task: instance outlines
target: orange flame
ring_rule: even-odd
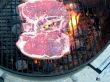
[[[70,29],[69,27],[69,33],[71,44],[73,47],[74,45],[74,37],[73,39],[74,33],[78,32],[77,31],[77,26],[79,22],[80,17],[80,13],[73,10],[74,7],[73,4],[70,3],[69,5],[66,5],[66,7],[69,12],[69,25]]]
[[[77,26],[79,22],[80,14],[77,13],[73,11],[70,13],[69,25],[70,29],[70,34],[73,35],[73,31],[76,31],[77,30]]]
[[[68,4],[67,3],[66,7],[69,12],[70,16],[69,14],[69,21],[70,33],[69,31],[70,36],[73,36],[73,31],[77,31],[77,26],[79,22],[80,16],[80,14],[72,9],[74,9],[74,7],[72,3]]]
[[[73,35],[73,31],[76,31],[77,30],[77,26],[79,22],[80,16],[79,12],[78,12],[74,10],[74,6],[72,3],[68,4],[67,3],[66,7],[69,12],[70,16],[69,14],[69,21],[70,33],[68,34]]]

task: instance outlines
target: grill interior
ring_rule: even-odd
[[[70,72],[77,69],[77,68],[81,68],[81,67],[89,62],[98,55],[97,53],[103,48],[108,41],[109,39],[110,34],[109,33],[108,23],[110,20],[109,18],[107,20],[105,16],[107,16],[109,17],[109,15],[105,13],[102,14],[104,15],[97,15],[97,10],[99,10],[95,7],[92,7],[88,5],[83,4],[81,1],[82,0],[75,1],[78,2],[80,4],[81,8],[80,10],[83,15],[82,16],[82,21],[86,21],[89,19],[93,19],[95,21],[91,26],[86,29],[86,31],[82,31],[85,29],[81,29],[81,34],[78,28],[78,32],[77,30],[78,37],[74,37],[74,40],[76,40],[76,43],[74,43],[75,47],[71,47],[71,53],[68,55],[61,57],[63,58],[57,59],[47,59],[43,60],[37,59],[34,60],[23,55],[18,48],[17,48],[15,43],[17,42],[19,35],[19,30],[21,26],[21,20],[19,19],[19,15],[17,12],[17,6],[23,2],[20,0],[11,0],[11,1],[7,3],[8,4],[1,6],[3,7],[0,11],[0,67],[4,69],[12,72],[18,74],[32,76],[51,76],[58,75]],[[101,9],[102,10],[106,10],[104,11],[109,12],[109,8],[105,3]],[[65,0],[64,4],[67,4],[70,3]],[[92,43],[89,43],[90,40],[91,42],[91,37],[89,36],[92,36]],[[95,32],[98,34],[96,38],[96,35],[94,33]],[[100,4],[98,7],[100,11]],[[77,41],[79,41],[79,45],[78,46]],[[83,47],[82,44],[82,40],[83,42]],[[103,21],[106,20],[107,22]],[[14,28],[17,27],[18,29]],[[85,1],[89,2],[87,0]],[[87,18],[88,16],[88,19],[86,19]],[[74,0],[73,2],[75,2]],[[94,29],[93,27],[94,25]],[[105,20],[104,18],[105,17]]]

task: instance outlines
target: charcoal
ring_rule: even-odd
[[[15,35],[19,35],[21,32],[21,25],[19,24],[15,24],[14,26],[13,24],[12,31]]]
[[[28,68],[28,66],[25,60],[18,60],[15,64],[17,70],[23,70]]]

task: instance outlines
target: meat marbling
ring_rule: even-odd
[[[31,0],[28,1],[18,6],[21,20],[26,20],[26,22],[22,24],[22,30],[23,30],[22,34],[20,34],[19,38],[16,44],[17,46],[23,54],[29,57],[33,58],[48,59],[59,58],[66,54],[70,52],[70,45],[69,36],[67,35],[66,34],[68,27],[69,29],[68,22],[68,14],[66,10],[62,4],[61,3],[54,0],[52,1],[48,0],[44,0],[38,1],[40,0],[33,0],[31,3]]]

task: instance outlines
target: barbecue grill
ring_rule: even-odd
[[[72,71],[74,71],[86,65],[99,55],[98,53],[102,51],[109,40],[110,36],[110,30],[109,26],[110,18],[109,12],[110,9],[106,0],[102,0],[102,3],[98,3],[97,6],[92,6],[92,3],[88,5],[89,1],[79,0],[71,1],[73,0],[67,1],[69,0],[64,0],[63,4],[77,3],[80,5],[80,9],[77,10],[84,14],[81,17],[85,19],[81,19],[85,21],[86,21],[89,19],[93,20],[94,21],[93,26],[89,27],[86,29],[86,33],[81,28],[81,32],[80,34],[78,27],[77,35],[78,33],[78,37],[73,37],[76,42],[74,43],[75,47],[73,49],[72,45],[70,48],[71,50],[70,54],[66,55],[61,58],[57,59],[32,59],[23,55],[18,48],[17,48],[15,43],[16,43],[18,39],[22,21],[20,20],[19,15],[17,10],[17,6],[22,3],[22,0],[3,0],[3,5],[1,2],[0,13],[0,68],[4,69],[7,71],[17,74],[28,76],[54,76],[63,74],[68,73]],[[93,33],[94,31],[98,34],[96,38],[94,34],[94,32],[92,35],[90,34],[92,30]],[[92,38],[93,36],[92,43],[88,42],[91,40],[90,35],[92,36]],[[79,41],[78,46],[77,44],[77,40]],[[81,43],[83,40],[83,46],[82,43]],[[88,19],[85,18],[87,18],[88,16]],[[103,3],[104,1],[104,5]],[[17,30],[16,28],[17,26]],[[89,49],[88,47],[89,45]]]

